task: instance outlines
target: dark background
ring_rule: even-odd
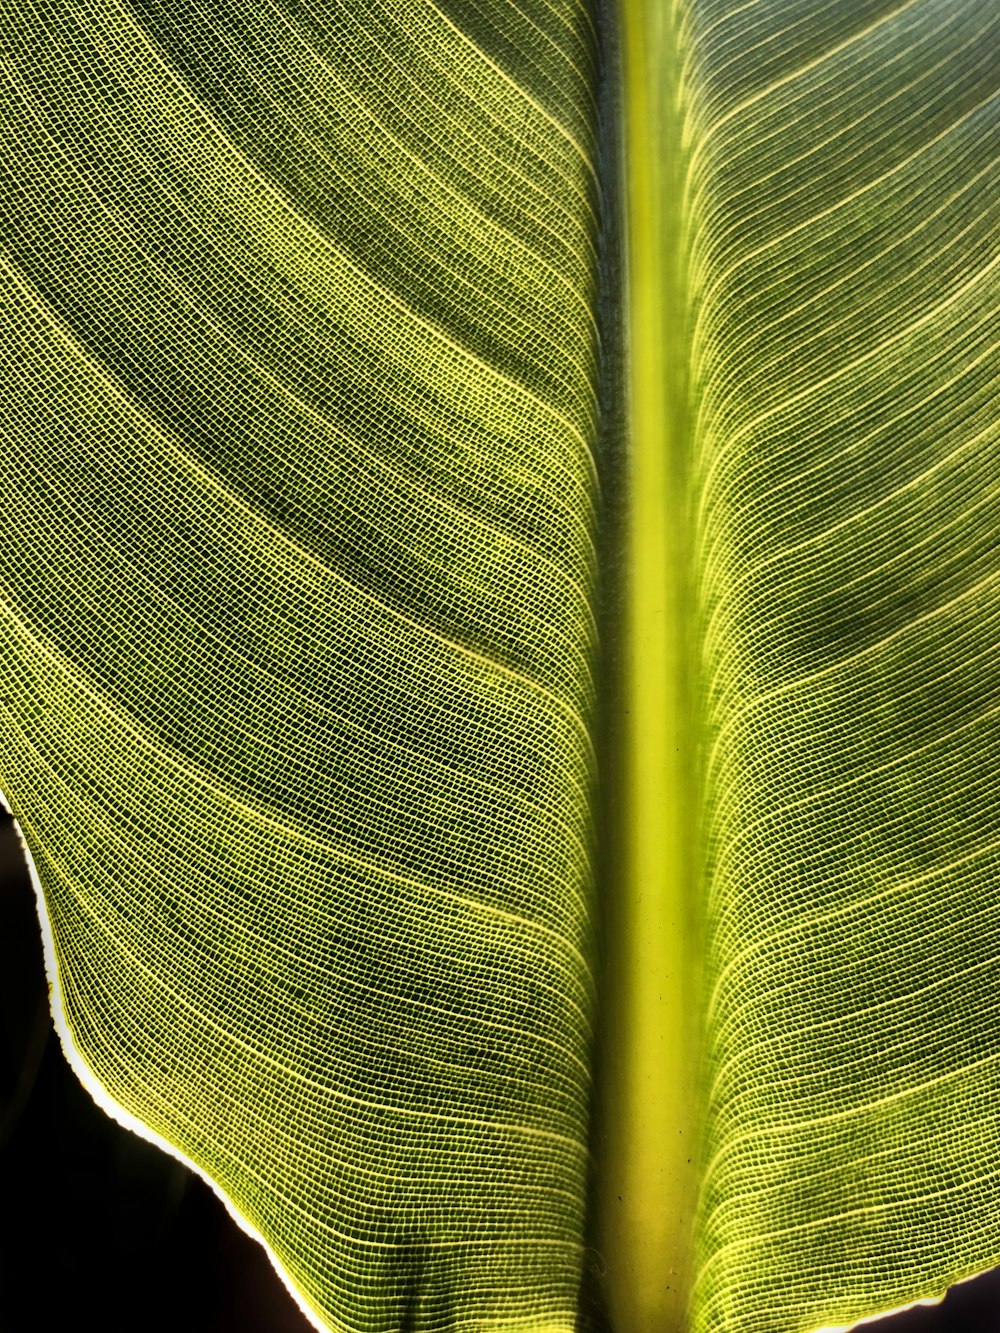
[[[302,1333],[311,1329],[280,1282],[260,1247],[237,1228],[209,1188],[179,1163],[119,1127],[94,1105],[64,1060],[51,1028],[33,891],[9,819],[0,814],[0,1333],[59,1333],[96,1327],[107,1333]],[[943,1304],[864,1326],[864,1333],[1000,1333],[1000,1270],[952,1290]]]

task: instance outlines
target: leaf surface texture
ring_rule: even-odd
[[[3,516],[3,781],[41,882],[65,1025],[90,1085],[204,1171],[269,1247],[318,1324],[351,1330],[572,1326],[581,1259],[592,988],[589,915],[594,526],[596,201],[594,16],[576,3],[213,3],[4,5],[3,98],[7,110]]]
[[[1000,1259],[996,1204],[1000,1159],[996,1112],[1000,1028],[997,911],[1000,580],[997,381],[1000,12],[980,3],[719,4],[694,0],[683,18],[694,438],[692,482],[701,601],[707,792],[707,1127],[694,1303],[696,1328],[791,1331],[845,1323],[928,1296]]]
[[[1,779],[38,874],[62,1035],[79,1070],[102,1102],[198,1167],[265,1243],[319,1327],[350,1330],[574,1328],[583,1267],[594,1018],[596,618],[606,411],[598,332],[611,291],[601,215],[615,153],[598,140],[601,36],[617,16],[587,0],[215,0],[49,4],[3,5],[5,379],[0,570]],[[979,0],[622,0],[653,73],[670,63],[670,88],[635,101],[664,119],[643,135],[643,213],[629,300],[651,342],[630,347],[652,422],[661,370],[669,431],[630,444],[671,454],[645,473],[668,487],[643,569],[663,663],[689,658],[701,712],[668,720],[700,758],[700,797],[684,791],[685,757],[663,767],[678,797],[665,834],[679,911],[668,971],[704,942],[702,1144],[691,1323],[696,1333],[804,1333],[927,1296],[999,1259],[997,916],[1000,577],[997,394],[1000,12]],[[692,887],[679,823],[694,805],[705,875]],[[645,885],[611,865],[602,889],[634,898]],[[631,1175],[655,1198],[664,1178],[643,1160]]]

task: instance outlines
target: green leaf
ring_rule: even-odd
[[[72,1065],[106,1110],[199,1169],[268,1250],[319,1329],[571,1329],[595,1268],[617,1333],[804,1333],[928,1296],[1000,1259],[995,759],[999,746],[996,352],[1000,14],[980,0],[623,0],[621,15],[593,0],[197,0],[31,3],[4,9],[4,278],[0,778],[36,871],[56,1022]],[[624,349],[628,430],[619,420]]]
[[[487,11],[365,3],[21,5],[6,15],[7,202],[3,603],[4,783],[43,889],[57,1017],[77,1072],[111,1113],[180,1154],[219,1186],[242,1222],[262,1237],[320,1327],[571,1327],[581,1266],[592,992],[589,903],[594,527],[596,201],[594,30],[582,10]]]
[[[693,1306],[695,1329],[804,1329],[840,1324],[926,1296],[1000,1259],[1000,1146],[995,1109],[1000,1051],[995,883],[1000,865],[995,767],[1000,739],[1000,579],[997,380],[1000,13],[991,5],[912,0],[908,3],[691,5],[682,29],[694,425],[692,466],[706,726],[706,1135]]]

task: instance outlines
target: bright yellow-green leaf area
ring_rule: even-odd
[[[914,1301],[1000,1260],[1000,799],[1000,450],[995,333],[1000,292],[1000,10],[982,0],[161,0],[21,0],[0,27],[4,200],[0,511],[0,780],[36,872],[56,1021],[72,1064],[106,1109],[201,1170],[268,1250],[317,1328],[348,1332],[806,1333]]]

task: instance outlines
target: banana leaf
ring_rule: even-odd
[[[36,886],[55,1023],[70,1065],[108,1114],[200,1172],[266,1252],[318,1330],[568,1330],[597,1320],[621,1333],[808,1333],[924,1299],[1000,1260],[1000,1021],[995,884],[1000,863],[1000,513],[997,386],[1000,9],[977,0],[456,0],[65,0],[3,9],[3,547],[0,553],[0,789],[16,818]]]

